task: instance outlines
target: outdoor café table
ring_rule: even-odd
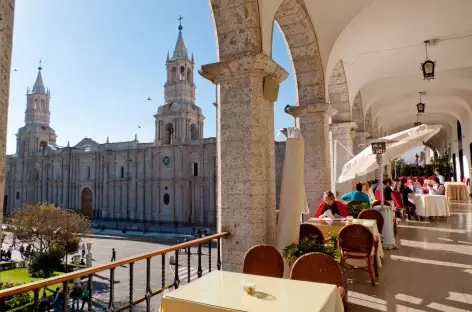
[[[340,312],[344,311],[342,300],[336,289],[336,285],[267,277],[222,271],[214,271],[204,276],[163,296],[161,303],[161,312],[200,312],[233,311],[282,312],[293,311],[302,312],[306,311],[315,312],[319,311],[328,312]],[[250,295],[243,290],[243,282],[250,282],[255,285],[255,295]]]
[[[445,193],[446,199],[451,200],[460,200],[467,201],[469,198],[469,192],[468,187],[465,183],[459,182],[446,182],[445,185]]]
[[[376,260],[378,268],[382,267],[381,259],[384,255],[382,247],[381,239],[376,222],[376,220],[364,219],[353,219],[353,222],[348,224],[360,224],[363,225],[369,229],[372,233],[377,244],[377,255]],[[320,229],[323,234],[325,238],[328,238],[328,232],[331,231],[337,234],[344,226],[348,225],[347,220],[336,220],[328,222],[320,219],[314,218],[309,219],[305,222],[312,224],[316,226]],[[352,265],[356,265],[358,263],[362,263],[360,260],[350,259],[346,262]]]
[[[449,204],[445,196],[441,195],[430,195],[414,194],[413,201],[416,207],[416,213],[420,216],[426,217],[435,216],[450,216]]]

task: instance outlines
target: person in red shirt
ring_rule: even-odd
[[[341,202],[337,200],[336,202],[334,194],[330,191],[328,191],[323,194],[323,199],[324,201],[320,204],[315,213],[315,218],[318,218],[328,210],[331,210],[332,214],[336,217],[346,217],[349,215],[345,205]]]

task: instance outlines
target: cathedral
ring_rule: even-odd
[[[80,210],[92,219],[108,226],[133,229],[159,230],[161,225],[184,226],[201,226],[214,227],[216,223],[216,138],[203,138],[204,117],[201,108],[195,104],[194,63],[193,54],[189,57],[182,34],[182,26],[179,26],[179,32],[173,55],[168,54],[166,63],[167,75],[164,104],[159,107],[155,116],[155,141],[148,143],[140,143],[137,137],[132,141],[99,143],[91,138],[84,138],[77,145],[62,147],[56,144],[56,134],[50,123],[50,91],[44,86],[41,65],[32,89],[28,89],[24,126],[18,130],[16,154],[7,156],[4,213],[8,212],[26,203],[49,202],[59,206]]]

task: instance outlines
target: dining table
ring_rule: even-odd
[[[245,274],[218,270],[211,272],[197,280],[164,295],[161,302],[160,312],[204,312],[239,311],[250,312],[254,311],[261,312],[285,312],[289,311],[306,312],[344,312],[343,302],[335,284],[330,284],[302,281]]]
[[[450,212],[449,205],[448,201],[444,195],[415,194],[414,193],[413,201],[415,205],[416,209],[416,213],[420,216],[424,217],[443,216],[450,216]]]
[[[467,201],[469,198],[469,188],[466,183],[460,182],[446,182],[445,185],[445,195],[448,200],[456,200]]]

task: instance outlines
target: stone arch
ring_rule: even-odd
[[[295,79],[296,94],[298,105],[303,106],[312,105],[325,102],[324,81],[323,69],[316,34],[311,20],[304,3],[302,0],[284,0],[280,5],[275,15],[274,20],[279,26],[287,45],[292,62]]]
[[[356,123],[357,125],[357,131],[359,132],[363,132],[365,131],[365,127],[364,114],[362,103],[362,98],[360,92],[358,92],[354,100],[352,107],[351,115],[352,117],[352,121]]]
[[[192,81],[192,71],[193,70],[189,69],[187,71],[187,80],[190,84]]]
[[[198,129],[195,123],[192,123],[190,127],[190,132],[191,140],[197,140],[199,138]]]
[[[378,123],[378,119],[375,119],[373,122],[372,126],[371,137],[377,138],[378,136],[379,138],[379,130]]]
[[[172,144],[174,131],[174,127],[172,123],[167,123],[164,128],[163,139],[163,143],[166,144]]]
[[[439,154],[438,150],[432,143],[428,142],[423,142],[423,144],[424,146],[429,148],[433,153],[433,158],[436,159],[438,158]]]
[[[260,54],[262,51],[262,37],[260,23],[258,1],[240,1],[236,2],[224,0],[210,0],[210,3],[216,40],[217,60],[222,61],[230,60],[240,56],[244,56],[250,54]]]
[[[179,79],[180,81],[184,81],[186,79],[185,68],[186,67],[182,66],[180,68]]]
[[[87,187],[86,187],[82,190],[81,195],[81,212],[88,217],[91,218],[93,217],[93,194],[91,189]]]
[[[349,101],[349,91],[347,81],[343,64],[341,59],[333,69],[333,70],[328,80],[328,91],[329,101],[337,112],[332,118],[332,122],[342,122],[351,121],[351,109]]]
[[[39,151],[41,152],[45,151],[47,147],[47,145],[48,145],[46,141],[42,141],[40,142]]]

